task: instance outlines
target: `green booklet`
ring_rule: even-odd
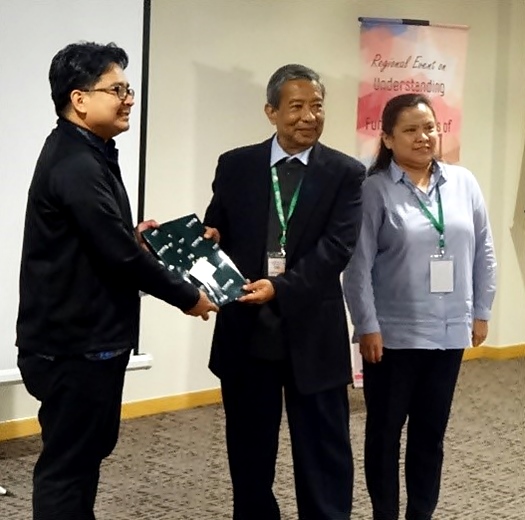
[[[211,301],[221,306],[236,300],[246,292],[241,288],[247,281],[231,260],[214,241],[203,237],[205,230],[204,225],[194,213],[162,224],[156,229],[145,230],[142,234],[143,238],[151,251],[166,268],[203,291],[207,294]]]

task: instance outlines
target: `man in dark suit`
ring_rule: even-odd
[[[245,287],[247,294],[238,301],[223,308],[217,318],[211,353],[210,368],[220,379],[226,420],[226,438],[234,498],[234,520],[279,520],[280,511],[272,491],[284,394],[291,438],[299,519],[304,520],[349,520],[351,512],[353,476],[353,466],[349,432],[349,409],[347,387],[350,380],[349,340],[339,275],[350,259],[358,236],[361,219],[361,184],[365,176],[365,167],[353,158],[320,144],[318,140],[323,130],[325,89],[317,73],[301,65],[286,65],[275,72],[268,83],[265,113],[278,132],[272,138],[262,143],[229,151],[219,158],[213,189],[213,197],[205,216],[208,236],[217,240],[247,278],[253,281]]]

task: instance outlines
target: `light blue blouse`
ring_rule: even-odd
[[[372,175],[363,183],[363,222],[356,250],[343,276],[343,289],[357,337],[365,333],[381,332],[384,346],[393,349],[409,348],[444,349],[465,348],[471,344],[472,318],[489,320],[496,287],[496,260],[488,215],[479,185],[471,172],[460,166],[435,163],[427,194],[416,187],[393,160],[388,170]],[[438,216],[437,185],[441,196],[444,216],[445,257],[452,258],[454,267],[454,291],[447,293],[434,293],[430,291],[430,258],[437,253],[439,234],[421,208],[416,197],[420,199],[434,215]]]

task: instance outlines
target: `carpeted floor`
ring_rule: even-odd
[[[98,519],[103,520],[218,520],[231,518],[231,497],[223,437],[223,414],[219,405],[123,422],[119,446],[103,466],[97,506]],[[509,361],[472,361],[464,363],[448,432],[441,500],[434,520],[525,520],[525,359]],[[0,520],[31,520],[31,472],[39,447],[37,437],[0,443],[0,483],[14,495],[0,498]],[[371,520],[370,508],[364,484],[362,454],[365,411],[360,390],[351,390],[352,412],[351,426],[356,468],[354,511],[353,520]],[[284,520],[296,519],[289,440],[284,423],[275,487]]]

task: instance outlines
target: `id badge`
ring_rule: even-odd
[[[285,272],[286,263],[286,259],[284,254],[280,252],[269,252],[267,255],[267,272],[269,277],[281,275]]]
[[[449,293],[454,291],[454,263],[452,257],[434,256],[430,258],[430,293]]]

